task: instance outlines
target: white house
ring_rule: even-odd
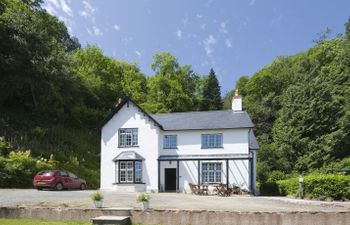
[[[101,125],[101,189],[108,189],[121,191],[175,192],[190,192],[189,183],[199,184],[206,183],[210,184],[221,183],[239,186],[255,193],[256,167],[256,153],[258,145],[252,129],[254,125],[246,112],[242,110],[242,99],[237,93],[232,102],[232,110],[154,114],[148,114],[129,98],[125,98],[111,113]]]

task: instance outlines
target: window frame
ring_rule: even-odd
[[[118,178],[116,182],[118,184],[143,184],[143,161],[141,160],[120,160],[115,162],[118,164],[117,176]],[[131,164],[133,166],[127,166]],[[122,175],[123,172],[123,177]]]
[[[127,148],[138,147],[138,128],[119,128],[118,131],[118,148]],[[130,138],[130,143],[128,146],[127,142],[129,142],[128,139],[128,135]],[[126,135],[124,136],[122,138],[122,135]],[[126,132],[129,131],[129,133]]]
[[[177,149],[177,143],[178,145],[177,139],[177,135],[164,135],[163,138],[163,149]],[[175,137],[175,146],[166,146],[166,137]]]
[[[222,183],[223,178],[222,180],[223,171],[222,162],[202,162],[201,169],[202,181],[203,183],[214,184]],[[211,176],[214,179],[212,180],[211,181]],[[206,166],[204,165],[205,163],[206,165]],[[219,167],[217,166],[220,165]],[[207,173],[206,175],[204,174]]]
[[[219,148],[223,148],[223,133],[215,133],[211,134],[201,134],[201,148],[204,149],[210,149]],[[207,140],[205,142],[204,139],[206,136],[207,138]],[[209,145],[211,145],[210,143],[212,142],[212,146]],[[220,143],[220,145],[218,145],[216,144]],[[220,139],[219,139],[216,138],[220,137]],[[221,141],[219,142],[218,140],[219,140]]]

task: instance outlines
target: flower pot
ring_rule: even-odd
[[[145,211],[146,210],[149,208],[149,202],[147,201],[145,202],[141,202],[141,209]]]
[[[93,201],[96,208],[102,208],[102,201]]]

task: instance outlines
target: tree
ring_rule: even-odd
[[[211,69],[208,76],[204,78],[204,83],[202,93],[202,97],[200,109],[203,111],[208,110],[218,110],[222,109],[222,104],[220,86],[214,71],[215,70]]]
[[[152,68],[156,74],[148,79],[147,86],[147,102],[141,105],[149,112],[155,113],[158,112],[176,112],[196,110],[197,101],[196,96],[196,84],[199,78],[193,71],[190,66],[180,66],[176,58],[167,52],[159,52],[154,55],[154,60],[152,64]]]

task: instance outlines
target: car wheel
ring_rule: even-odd
[[[40,191],[42,190],[42,187],[36,187],[37,190]]]
[[[86,186],[83,182],[80,186],[80,190],[85,190],[86,188]]]
[[[60,191],[64,189],[62,188],[64,188],[62,183],[57,183],[55,187],[55,190]]]

